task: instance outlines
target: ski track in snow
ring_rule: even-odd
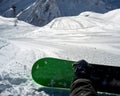
[[[120,29],[117,24],[120,24],[112,21],[108,22],[110,20],[103,19],[107,17],[106,13],[105,15],[95,13],[93,14],[88,12],[88,13],[84,13],[77,17],[71,17],[66,19],[66,17],[53,20],[51,23],[43,27],[39,28],[19,21],[17,26],[15,27],[13,21],[14,23],[14,19],[8,19],[4,18],[4,20],[1,16],[0,31],[0,66],[1,67],[0,74],[0,96],[46,96],[48,95],[44,92],[40,92],[34,91],[37,89],[41,87],[42,86],[38,85],[32,81],[31,72],[32,65],[33,65],[35,61],[43,57],[54,57],[63,59],[76,60],[85,59],[89,62],[93,63],[109,65],[120,66],[120,61],[119,63],[120,57]],[[89,13],[90,17],[85,17],[84,15],[88,14]],[[115,28],[112,27],[116,24]],[[119,14],[119,9],[118,12]],[[70,23],[65,23],[68,22]]]

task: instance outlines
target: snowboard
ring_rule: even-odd
[[[70,85],[74,77],[74,74],[72,66],[75,62],[75,61],[66,60],[55,58],[48,57],[40,59],[33,64],[32,71],[31,70],[33,80],[37,83],[44,86],[48,87],[59,88],[70,88]],[[94,86],[96,90],[103,92],[115,93],[120,94],[120,67],[107,65],[97,64],[95,64],[89,63],[90,70],[91,70],[89,74],[90,74],[90,79],[93,83]]]

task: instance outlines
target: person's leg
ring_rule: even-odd
[[[72,83],[70,89],[71,89],[70,92],[70,96],[97,96],[97,94],[95,90],[92,85],[91,81],[87,79],[77,79],[73,82]]]
[[[91,81],[89,79],[89,70],[90,72],[88,64],[85,60],[82,60],[77,62],[73,65],[73,68],[75,76],[74,80],[71,85],[70,90],[70,96],[97,96],[97,93],[94,88]]]

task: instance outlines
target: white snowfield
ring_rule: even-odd
[[[36,92],[34,89],[40,88],[40,85],[38,85],[32,80],[31,73],[31,68],[35,61],[43,57],[53,57],[72,60],[76,60],[84,59],[91,63],[103,64],[108,65],[120,66],[120,13],[120,9],[117,9],[110,12],[104,14],[100,14],[91,12],[84,12],[79,15],[80,16],[64,17],[55,19],[47,25],[43,27],[36,27],[21,21],[11,18],[6,18],[0,17],[0,96],[49,96],[44,92]]]

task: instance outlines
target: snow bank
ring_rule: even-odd
[[[21,39],[24,35],[25,34],[30,32],[36,29],[38,29],[38,27],[36,27],[27,23],[23,21],[18,20],[15,18],[5,18],[1,16],[0,17],[0,31],[1,29],[0,33],[0,37],[5,38],[10,38],[21,37]]]
[[[3,96],[7,96],[11,95],[18,96],[18,95],[23,96],[42,96],[46,93],[42,92],[37,93],[35,90],[35,89],[39,87],[35,85],[32,80],[31,76],[31,72],[32,64],[38,59],[44,56],[44,53],[38,50],[34,50],[27,48],[26,49],[16,46],[16,45],[9,42],[3,39],[0,39],[0,59],[1,57],[0,66],[1,70],[0,71],[0,95]],[[39,55],[36,55],[38,51]]]
[[[75,30],[80,31],[78,30],[86,31],[87,28],[90,31],[96,31],[94,32],[99,31],[97,32],[103,31],[107,31],[105,30],[107,27],[108,31],[109,29],[114,30],[116,29],[111,26],[115,25],[117,25],[113,27],[117,27],[117,30],[119,30],[119,22],[116,22],[120,20],[119,15],[120,15],[119,12],[120,9],[116,9],[116,10],[111,11],[107,13],[103,14],[92,12],[87,11],[82,13],[81,14],[77,16],[65,17],[60,17],[53,20],[48,24],[45,26],[39,29],[41,31],[43,31],[44,30],[45,32],[45,27],[47,31],[49,27],[49,30],[53,29],[52,30],[52,31],[55,30],[72,30],[77,31]]]

